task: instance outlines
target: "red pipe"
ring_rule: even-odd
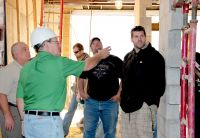
[[[64,0],[60,0],[60,8],[61,6],[60,11],[60,43],[62,46],[62,34],[63,20],[63,15],[64,9],[63,11],[64,7]]]
[[[194,69],[195,71],[196,52],[196,39],[197,21],[196,19],[197,15],[197,0],[192,0],[192,18],[190,22],[190,30],[191,28],[190,35],[190,40],[189,38],[190,45],[189,50],[190,48],[189,61],[189,71],[188,69],[189,74],[189,78],[188,93],[188,138],[194,138],[194,131],[195,125],[194,127],[195,116],[194,118],[195,112],[194,114],[195,110],[195,74]]]
[[[194,138],[194,109],[195,97],[194,99],[195,93],[195,75],[194,71],[195,67],[195,62],[196,56],[195,58],[196,50],[196,38],[197,20],[196,21],[197,13],[197,3],[200,1],[196,0],[192,0],[192,19],[190,22],[190,36],[189,40],[190,44],[189,47],[189,53],[188,76],[188,86],[187,88],[185,77],[187,73],[187,66],[185,62],[185,64],[182,65],[181,72],[181,110],[180,117],[181,121],[180,136],[181,138],[185,138],[186,136],[186,124],[184,124],[186,116],[186,93],[188,88],[188,115],[187,113],[188,119],[188,138]],[[184,32],[183,31],[182,46],[183,44],[182,51],[182,59],[186,62],[187,52],[188,35]],[[175,0],[173,2],[173,7],[176,7],[183,6],[183,11],[184,15],[189,12],[189,5],[187,5],[183,0],[179,0],[177,3]],[[186,17],[188,17],[187,16],[183,16]]]
[[[184,0],[180,0],[176,1],[178,0],[173,0],[172,6],[174,10],[174,8],[181,8],[184,3]]]
[[[40,20],[40,26],[43,26],[43,20],[44,8],[44,0],[41,0],[41,7]]]
[[[186,102],[188,87],[188,82],[186,77],[188,73],[187,59],[188,51],[188,33],[186,33],[185,29],[187,29],[188,19],[189,8],[189,4],[185,3],[183,5],[183,12],[184,16],[183,21],[184,26],[182,30],[182,58],[181,75],[181,95],[180,116],[180,138],[186,138],[186,108],[187,100]]]
[[[188,14],[189,12],[189,4],[188,3],[184,3],[183,6],[183,14]]]
[[[187,59],[188,43],[188,34],[183,31],[185,30],[181,31],[183,32],[182,41],[182,64],[183,62],[181,69],[181,98],[180,115],[180,138],[186,138],[186,100],[188,87],[186,86],[188,85],[186,77],[187,73]]]
[[[194,138],[194,111],[195,105],[194,107],[195,100],[194,95],[195,97],[195,75],[194,71],[195,67],[195,61],[196,57],[195,59],[196,47],[196,23],[192,21],[190,23],[191,30],[190,35],[190,46],[189,50],[190,48],[189,61],[189,67],[188,74],[189,72],[188,93],[188,138]]]

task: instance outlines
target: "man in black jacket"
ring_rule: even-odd
[[[145,138],[152,138],[155,130],[155,121],[158,105],[159,107],[160,97],[164,94],[165,88],[165,63],[164,59],[160,53],[153,48],[149,42],[146,42],[146,34],[145,29],[141,26],[137,26],[131,30],[131,39],[134,45],[133,50],[126,55],[124,59],[123,71],[122,84],[121,101],[120,105],[122,109],[121,124],[121,128],[122,138],[136,138],[140,137]]]

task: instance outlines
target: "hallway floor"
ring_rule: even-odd
[[[83,136],[83,132],[79,129],[81,128],[75,127],[70,127],[69,135],[65,138],[82,138]],[[120,129],[120,124],[118,120],[117,131],[116,138],[121,138],[120,134],[120,130],[119,127]]]

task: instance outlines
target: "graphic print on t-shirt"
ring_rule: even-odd
[[[114,68],[114,64],[110,62],[103,62],[105,61],[101,62],[100,64],[96,66],[93,72],[93,75],[99,79],[106,78],[104,77],[111,73],[112,72],[110,72],[112,67],[113,68]]]

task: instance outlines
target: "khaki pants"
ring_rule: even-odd
[[[2,138],[1,127],[0,129],[0,138]]]
[[[129,114],[122,111],[121,116],[121,138],[153,138],[153,132],[154,116],[157,110],[157,107],[153,107],[153,111],[151,106],[149,106],[144,102],[142,107],[138,110]]]
[[[21,124],[20,117],[17,107],[11,106],[10,107],[11,113],[13,117],[14,121],[14,127],[13,131],[10,132],[5,130],[5,120],[3,115],[1,111],[0,109],[0,119],[1,133],[3,138],[22,138],[22,133]],[[1,138],[1,134],[0,137]]]

